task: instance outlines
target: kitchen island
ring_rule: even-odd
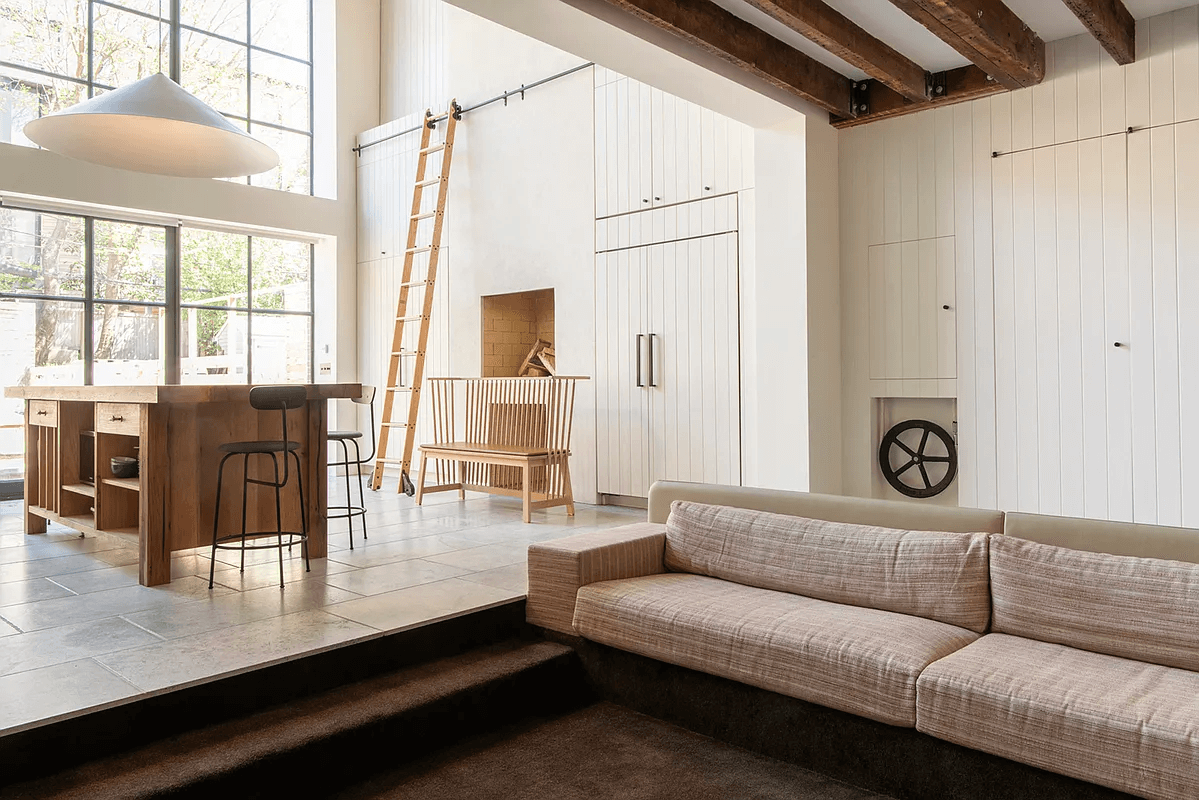
[[[136,543],[139,550],[139,582],[150,587],[171,581],[171,552],[211,545],[221,445],[231,441],[281,439],[280,412],[254,410],[249,403],[250,385],[160,385],[156,386],[59,386],[6,388],[5,395],[26,400],[24,520],[26,534],[45,533],[48,520],[87,534],[113,535]],[[288,413],[288,438],[299,443],[311,559],[327,555],[327,479],[326,460],[327,400],[359,396],[359,384],[307,384],[307,404]],[[226,465],[222,494],[221,536],[241,531],[242,460],[236,457]],[[248,490],[247,530],[275,530],[275,491],[252,485]],[[282,529],[300,530],[300,506],[294,484],[283,488]],[[129,478],[115,477],[110,465],[114,456],[134,456],[140,462],[140,475]],[[271,459],[258,458],[250,460],[251,477],[267,478]]]

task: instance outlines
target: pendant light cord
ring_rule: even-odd
[[[162,46],[163,42],[162,35],[162,0],[159,0],[158,5],[158,72],[162,74]]]

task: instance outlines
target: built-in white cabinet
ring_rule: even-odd
[[[596,380],[598,489],[603,494],[645,498],[654,480],[668,479],[739,485],[741,478],[739,315],[738,311],[738,234],[723,233],[603,252],[596,255]]]
[[[956,314],[954,237],[941,237],[869,247],[868,287],[870,350],[870,379],[875,380],[940,380],[956,378]]]
[[[752,128],[660,90],[605,70],[597,74],[595,91],[596,181],[596,216],[600,218],[735,192],[752,186]]]

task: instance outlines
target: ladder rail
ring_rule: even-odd
[[[458,120],[456,103],[452,103],[450,113],[445,117],[447,125],[442,143],[430,144],[433,127],[427,122],[422,133],[414,184],[407,242],[394,327],[378,452],[370,483],[372,490],[380,489],[386,464],[399,463],[402,477],[396,490],[412,494],[412,484],[408,474],[411,464],[428,348],[437,275],[456,125]],[[386,455],[391,428],[404,428],[403,455],[398,459]],[[404,390],[408,392],[408,412],[404,423],[395,418],[395,396]],[[419,315],[410,312],[410,289],[418,286],[424,287],[422,309]],[[413,279],[415,255],[429,253],[424,280]],[[428,218],[433,222],[429,245],[418,246],[419,224]],[[417,347],[405,349],[406,325],[419,321]],[[428,156],[441,151],[440,176],[427,178]],[[397,386],[403,371],[402,361],[405,357],[413,361],[412,378],[408,387]],[[432,211],[423,212],[424,189],[437,186],[437,199]],[[426,121],[433,120],[431,112],[426,111]]]

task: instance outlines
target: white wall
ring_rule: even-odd
[[[871,244],[952,235],[956,257],[957,385],[961,465],[959,492],[962,505],[1199,526],[1199,422],[1187,411],[1199,401],[1199,319],[1193,313],[1199,302],[1199,87],[1199,9],[1194,7],[1138,22],[1138,61],[1127,67],[1117,67],[1090,36],[1058,41],[1048,47],[1048,77],[1041,86],[847,131],[842,138],[842,236],[844,312],[845,490],[855,494],[870,494],[874,443],[871,438],[867,285],[867,249]]]
[[[352,380],[355,370],[356,205],[354,191],[354,155],[350,150],[357,132],[378,123],[378,0],[355,0],[351,3],[317,0],[314,11],[317,69],[316,172],[319,196],[305,196],[223,181],[166,177],[118,170],[77,161],[46,151],[0,143],[0,195],[18,204],[22,198],[39,198],[68,204],[79,209],[102,208],[113,214],[143,211],[184,219],[308,235],[321,238],[316,261],[317,321],[314,337],[317,362],[332,361],[337,379]]]

